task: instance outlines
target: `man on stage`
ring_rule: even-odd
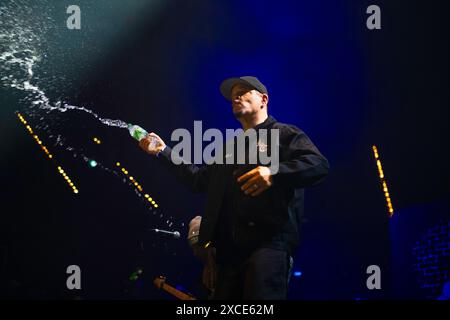
[[[207,196],[205,211],[202,218],[199,235],[199,244],[204,247],[214,246],[216,250],[217,276],[213,299],[287,299],[288,284],[295,252],[299,242],[300,221],[303,214],[304,188],[319,184],[328,175],[329,163],[303,131],[293,125],[281,123],[268,114],[269,97],[267,88],[256,78],[251,75],[223,80],[220,89],[222,95],[231,102],[232,113],[241,124],[244,132],[250,129],[278,130],[279,136],[278,147],[279,161],[276,172],[266,165],[257,164],[213,164],[200,167],[193,164],[174,164],[172,150],[155,132],[140,141],[141,148],[149,154],[158,156],[159,161],[196,192],[205,192]],[[158,139],[156,147],[150,145],[151,139]]]

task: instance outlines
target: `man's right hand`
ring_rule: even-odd
[[[139,146],[146,152],[151,155],[156,155],[165,148],[165,144],[163,140],[156,134],[152,132],[151,132],[144,138],[139,141]],[[153,139],[156,139],[156,144],[152,147],[151,143]]]

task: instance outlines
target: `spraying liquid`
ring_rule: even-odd
[[[45,123],[50,120],[51,113],[65,113],[69,111],[75,111],[87,113],[106,126],[127,129],[132,137],[139,141],[148,135],[146,130],[137,125],[129,124],[121,120],[115,120],[101,117],[94,111],[84,107],[68,104],[59,99],[53,102],[43,86],[38,83],[39,77],[35,69],[39,62],[44,61],[49,58],[45,50],[45,34],[55,30],[56,23],[51,18],[30,20],[30,17],[34,17],[33,7],[28,7],[28,0],[10,0],[6,6],[2,1],[0,6],[0,86],[17,90],[25,94],[21,101],[24,106],[23,113],[39,122],[36,127],[43,130],[49,140],[55,140],[55,147],[59,146],[72,153],[74,157],[86,162],[92,161],[92,157],[86,156],[82,150],[78,150],[66,144],[64,136],[52,132],[51,124]],[[129,179],[123,178],[121,172],[106,167],[100,161],[95,161],[95,167],[122,179],[123,183],[133,186]],[[149,207],[155,216],[158,212],[159,220],[164,219],[169,228],[173,225],[172,217],[168,218],[160,212]],[[155,148],[158,144],[157,139],[152,139],[149,148]],[[135,188],[135,193],[139,198],[144,199],[140,191]],[[51,83],[50,79],[45,79],[45,83]],[[180,227],[185,227],[183,222]],[[46,3],[42,1],[42,6]],[[41,3],[37,2],[36,6]]]

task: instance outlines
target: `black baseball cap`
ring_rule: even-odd
[[[242,84],[247,85],[262,93],[267,94],[268,94],[268,92],[266,88],[256,77],[250,76],[243,76],[241,77],[235,77],[229,78],[225,80],[221,83],[220,88],[221,93],[227,100],[231,101],[231,91],[233,87],[237,84]]]

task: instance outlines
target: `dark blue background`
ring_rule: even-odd
[[[221,81],[230,76],[255,75],[269,88],[269,112],[279,121],[293,124],[304,130],[330,162],[330,174],[325,184],[306,192],[306,214],[303,227],[303,244],[296,257],[295,266],[303,275],[292,279],[290,299],[364,299],[402,297],[401,290],[392,297],[388,284],[391,278],[389,233],[387,211],[371,147],[378,146],[395,210],[449,198],[449,160],[447,148],[449,50],[446,23],[449,7],[447,2],[376,1],[382,11],[382,29],[370,31],[366,27],[368,1],[322,1],[126,1],[78,1],[82,14],[82,29],[76,31],[65,28],[67,0],[54,4],[36,1],[35,8],[51,15],[57,32],[47,34],[46,59],[37,67],[38,83],[53,101],[61,99],[71,104],[88,107],[103,117],[135,123],[157,133],[169,144],[171,132],[178,127],[193,130],[193,120],[203,120],[203,128],[236,128],[240,125],[232,116],[229,103],[221,96],[218,88]],[[152,287],[151,280],[158,275],[167,275],[168,282],[195,293],[202,266],[192,255],[186,241],[156,238],[147,229],[165,225],[148,211],[128,186],[106,172],[87,166],[62,149],[49,147],[77,183],[81,193],[75,197],[14,115],[15,110],[26,112],[28,107],[12,89],[1,88],[3,137],[6,157],[2,156],[3,204],[2,243],[7,296],[42,298],[168,298]],[[120,160],[158,203],[162,212],[176,221],[175,226],[185,238],[189,219],[202,212],[204,197],[193,195],[152,159],[141,151],[125,130],[106,127],[80,111],[47,116],[55,131],[63,133],[69,143],[109,168]],[[65,287],[65,268],[71,264],[79,264],[83,271],[83,290],[70,293]],[[372,264],[381,265],[383,272],[383,291],[373,292],[366,289],[366,267]],[[139,265],[145,269],[143,282],[129,283],[126,279]],[[100,146],[92,144],[93,135],[104,141]],[[39,124],[39,116],[29,122]]]

